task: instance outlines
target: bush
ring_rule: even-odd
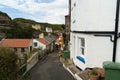
[[[17,62],[18,58],[16,54],[10,49],[8,48],[0,47],[0,80],[16,80],[17,76],[18,67],[17,66]]]

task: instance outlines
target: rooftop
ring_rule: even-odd
[[[31,39],[4,39],[3,41],[2,39],[1,46],[6,47],[19,48],[19,47],[22,48],[28,47],[30,44]]]
[[[45,45],[48,46],[49,45],[49,41],[48,43],[45,39],[42,38],[38,38],[40,39],[36,39]]]

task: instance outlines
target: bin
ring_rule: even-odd
[[[62,52],[64,52],[64,58],[65,60],[69,58],[70,58],[70,51],[66,51],[68,50]]]
[[[103,63],[103,66],[105,70],[105,80],[120,80],[120,63],[116,63],[108,61],[107,61]]]

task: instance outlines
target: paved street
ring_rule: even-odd
[[[33,66],[33,68],[30,72],[30,76],[31,80],[75,80],[71,74],[66,70],[64,69],[60,61],[59,60],[58,55],[57,57],[57,53],[53,53],[49,54],[47,58],[43,60],[38,62],[34,68]]]

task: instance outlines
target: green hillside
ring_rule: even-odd
[[[50,27],[54,30],[63,30],[63,26],[62,28],[63,24],[55,24],[45,23],[37,22],[33,20],[21,18],[16,18],[12,20],[14,21],[13,22],[17,23],[22,26],[31,26],[35,24],[40,24],[45,30],[45,27]]]
[[[45,33],[45,35],[49,34],[45,31],[46,29],[46,27],[50,27],[54,30],[52,31],[57,30],[63,31],[64,29],[64,25],[62,24],[53,24],[47,23],[37,22],[33,20],[22,18],[16,18],[12,20],[7,14],[8,13],[1,12],[0,10],[0,14],[2,14],[2,17],[6,17],[4,18],[3,19],[3,20],[6,19],[7,16],[11,21],[10,27],[11,26],[9,29],[3,28],[0,29],[1,33],[5,33],[5,38],[34,38],[39,37],[37,36],[41,33]],[[36,30],[32,28],[33,27],[31,26],[36,24],[40,24],[41,28],[41,30]],[[57,35],[55,34],[53,33],[53,35]]]

